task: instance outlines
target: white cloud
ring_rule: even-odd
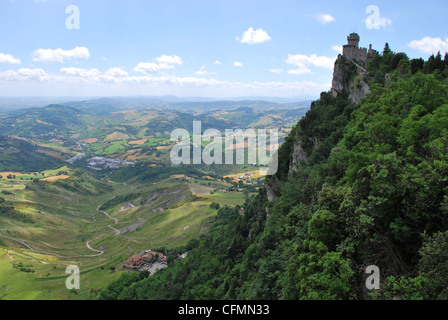
[[[45,71],[42,69],[36,69],[22,68],[17,71],[18,75],[19,75],[27,77],[38,77],[45,76],[47,75]]]
[[[320,14],[316,14],[314,17],[319,23],[324,24],[328,24],[333,22],[337,20],[331,15],[329,14],[318,13]]]
[[[278,74],[283,73],[284,70],[283,69],[275,68],[273,69],[269,69],[269,72]]]
[[[158,65],[160,70],[170,69],[174,69],[175,67],[176,66],[165,63],[159,63],[159,65]]]
[[[241,62],[237,61],[236,60],[233,64],[233,66],[237,67],[241,67],[239,68],[243,67],[243,64]]]
[[[199,69],[201,70],[196,71],[196,74],[201,75],[213,75],[217,73],[214,72],[210,72],[206,70],[206,66],[203,66]]]
[[[168,65],[175,64],[182,65],[183,63],[182,59],[178,56],[174,55],[169,56],[167,55],[163,55],[161,56],[156,58],[156,61],[160,63],[160,64],[164,64]]]
[[[412,41],[407,45],[411,48],[416,49],[424,53],[429,54],[436,54],[440,51],[443,54],[448,52],[448,38],[445,39],[445,41],[440,38],[424,37],[423,39],[419,40],[414,40]]]
[[[55,62],[62,63],[66,59],[76,59],[81,58],[86,59],[90,57],[89,49],[85,47],[75,47],[74,49],[68,50],[64,50],[60,48],[56,49],[38,49],[33,52],[33,56],[32,60],[42,62]]]
[[[133,70],[140,73],[145,74],[150,74],[159,73],[161,69],[160,67],[157,63],[147,62],[140,62]]]
[[[235,94],[242,95],[284,95],[295,96],[299,94],[312,95],[317,95],[322,91],[326,91],[331,87],[331,83],[325,83],[321,84],[307,81],[301,82],[297,81],[291,82],[242,82],[195,77],[181,77],[163,74],[134,76],[125,75],[126,71],[120,68],[112,68],[101,74],[97,69],[62,68],[61,75],[56,75],[52,73],[47,73],[41,69],[33,69],[23,68],[16,71],[12,70],[0,71],[0,93],[4,94],[17,87],[14,82],[24,82],[22,89],[28,86],[29,90],[36,90],[48,88],[58,88],[69,91],[78,90],[94,90],[90,92],[105,94],[121,94],[125,95],[136,94],[146,94],[150,92],[156,94],[164,93],[189,94],[222,94],[227,96]],[[39,87],[39,83],[43,83],[44,87]]]
[[[214,64],[219,65],[223,64],[218,60],[217,59],[214,63]]]
[[[268,34],[267,32],[262,29],[260,29],[254,30],[251,26],[248,30],[243,33],[242,38],[236,36],[236,40],[242,43],[251,44],[256,44],[263,43],[270,40],[271,38]]]
[[[128,73],[124,70],[120,68],[116,67],[114,67],[109,69],[105,72],[105,76],[116,77],[124,77],[128,76]]]
[[[288,54],[288,58],[285,62],[298,68],[287,71],[289,74],[298,75],[308,74],[313,72],[309,68],[309,66],[313,66],[321,68],[329,69],[333,69],[334,67],[335,58],[331,57],[322,56],[318,56],[315,54],[309,56],[305,55],[298,54],[294,55]]]
[[[61,67],[60,72],[66,75],[81,77],[85,77],[87,78],[92,77],[96,77],[100,75],[100,71],[97,69],[96,68],[92,69],[86,69],[80,68],[70,67],[68,68],[62,68]]]
[[[0,63],[18,64],[21,64],[21,60],[12,56],[11,54],[6,54],[0,53]]]
[[[332,46],[332,49],[337,52],[341,54],[342,54],[343,50],[343,46]]]
[[[11,81],[45,81],[49,79],[51,77],[42,69],[36,69],[22,68],[16,71],[10,70],[9,70],[2,72],[0,72],[0,80]]]
[[[173,65],[182,65],[183,63],[182,59],[178,56],[174,55],[170,56],[166,55],[159,56],[155,60],[159,63],[149,62],[140,62],[133,70],[140,73],[147,74],[151,74],[160,73],[162,70],[173,69],[176,67]]]

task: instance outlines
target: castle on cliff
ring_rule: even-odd
[[[360,48],[359,46],[360,36],[356,33],[351,33],[347,38],[349,44],[343,45],[343,51],[342,55],[347,59],[347,62],[356,61],[360,66],[366,67],[371,60],[380,53],[376,50],[373,50],[371,44],[369,45],[369,49],[365,48]]]
[[[340,54],[336,61],[333,76],[331,92],[333,97],[337,97],[341,92],[349,92],[349,99],[354,103],[359,103],[361,99],[371,92],[368,84],[364,81],[363,76],[367,74],[366,68],[369,62],[375,57],[379,55],[378,51],[372,49],[372,45],[369,45],[369,49],[359,47],[360,36],[356,33],[351,33],[348,37],[348,44],[343,46],[342,58]],[[353,71],[350,70],[350,65],[351,61],[357,65],[355,78],[351,77]]]

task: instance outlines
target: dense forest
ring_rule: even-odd
[[[350,102],[347,93],[334,97],[330,92],[322,93],[320,99],[312,104],[310,111],[294,128],[279,151],[279,171],[266,182],[275,195],[268,200],[267,188],[261,188],[257,197],[247,201],[244,214],[240,214],[239,208],[220,207],[213,229],[198,240],[190,242],[188,256],[153,275],[126,273],[100,293],[100,299],[349,299],[448,299],[448,56],[434,55],[427,60],[410,58],[404,53],[394,53],[387,44],[383,53],[370,62],[365,80],[372,91],[358,106]],[[381,290],[368,291],[365,286],[366,268],[370,265],[379,266],[381,276]],[[292,162],[298,148],[304,153],[297,164]]]

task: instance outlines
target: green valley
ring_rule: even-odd
[[[220,207],[244,206],[263,184],[263,177],[259,176],[252,181],[223,179],[227,175],[257,170],[257,166],[237,165],[215,166],[173,166],[170,161],[170,150],[174,144],[170,139],[171,130],[178,127],[191,130],[193,120],[203,121],[204,128],[244,128],[251,123],[241,122],[245,117],[241,112],[249,112],[262,120],[251,117],[254,123],[263,122],[270,118],[269,124],[283,132],[282,137],[290,130],[289,123],[299,120],[306,107],[285,110],[228,108],[221,112],[217,109],[212,113],[197,110],[190,113],[142,108],[133,110],[125,109],[107,113],[100,107],[67,107],[61,104],[32,109],[22,109],[2,115],[0,167],[0,286],[0,299],[96,299],[109,283],[119,278],[121,273],[132,273],[122,264],[127,258],[143,250],[188,252],[202,235],[206,235],[215,223],[216,215]],[[65,271],[69,265],[79,266],[81,275],[81,290],[67,290],[65,282],[68,276]]]

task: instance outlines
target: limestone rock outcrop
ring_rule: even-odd
[[[369,76],[366,69],[369,62],[379,54],[378,51],[372,49],[371,44],[368,51],[366,48],[359,48],[359,35],[353,33],[348,36],[348,44],[343,46],[343,54],[339,55],[335,63],[332,85],[332,95],[335,97],[344,92],[348,92],[350,101],[356,104],[360,103],[361,99],[370,93],[370,88],[364,78]]]

